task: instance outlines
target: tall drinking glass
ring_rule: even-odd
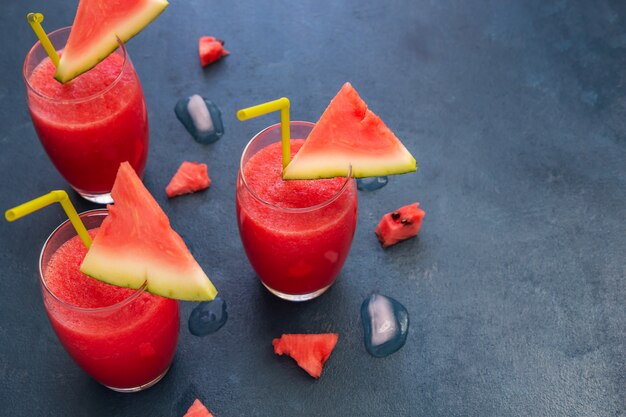
[[[333,284],[347,257],[356,227],[357,205],[357,194],[355,181],[351,178],[338,178],[322,180],[301,180],[283,181],[281,177],[281,142],[280,124],[266,128],[251,139],[242,154],[236,189],[236,200],[238,224],[241,239],[248,258],[256,273],[265,287],[278,297],[292,301],[305,301],[321,295]],[[292,153],[299,148],[313,127],[314,123],[293,121],[290,126],[292,141]]]
[[[155,384],[167,373],[175,352],[179,331],[179,306],[177,301],[150,294],[143,289],[135,290],[111,286],[80,275],[78,268],[86,251],[70,222],[66,221],[54,230],[44,244],[39,261],[39,274],[44,305],[51,324],[61,343],[72,358],[94,379],[111,389],[121,392],[133,392],[147,388]],[[88,230],[98,228],[107,215],[107,210],[93,210],[80,214],[81,218]]]
[[[139,80],[123,43],[118,40],[119,48],[94,68],[65,84],[61,84],[53,78],[55,67],[38,41],[26,56],[23,67],[23,77],[25,82],[28,106],[32,121],[40,141],[57,170],[80,195],[90,201],[98,203],[111,203],[110,193],[120,162],[128,161],[142,178],[148,154],[149,130],[145,100]],[[49,37],[55,48],[62,53],[70,32],[68,27],[50,33]]]

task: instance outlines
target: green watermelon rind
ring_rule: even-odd
[[[341,177],[363,178],[370,177],[398,175],[416,171],[418,167],[415,159],[407,152],[408,156],[404,155],[397,159],[393,160],[380,160],[380,158],[374,158],[370,162],[361,157],[357,164],[347,163],[351,157],[344,155],[326,155],[312,156],[308,157],[306,161],[300,161],[296,164],[287,166],[283,173],[283,180],[295,180],[318,179]]]
[[[150,293],[172,299],[191,301],[205,301],[214,299],[217,294],[217,290],[206,275],[198,265],[192,275],[184,273],[185,279],[177,281],[175,286],[171,286],[171,279],[162,277],[182,275],[180,271],[168,270],[166,265],[156,265],[145,271],[144,275],[136,274],[136,268],[134,264],[135,257],[130,254],[129,259],[121,260],[118,252],[107,255],[107,248],[101,248],[98,256],[86,257],[80,268],[81,272],[93,278],[108,284],[126,288],[139,289],[145,284],[145,290]],[[112,257],[117,258],[115,264],[106,261]]]
[[[91,69],[105,59],[119,47],[118,38],[124,43],[136,35],[161,14],[169,4],[166,0],[151,0],[133,22],[130,18],[127,22],[132,22],[132,24],[120,24],[111,31],[110,36],[104,38],[99,42],[87,48],[89,54],[88,58],[73,57],[71,51],[64,50],[61,56],[59,64],[54,75],[55,79],[64,84],[70,81]]]

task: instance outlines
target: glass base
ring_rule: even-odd
[[[169,370],[169,365],[168,368],[161,374],[151,381],[145,384],[141,385],[137,387],[127,388],[118,388],[105,385],[104,386],[114,391],[122,393],[129,393],[138,392],[147,389],[151,387],[157,383],[166,375]]]
[[[110,193],[98,194],[92,194],[81,192],[77,190],[76,190],[83,198],[91,202],[99,204],[112,204],[113,200]]]
[[[297,302],[301,302],[311,300],[321,295],[329,289],[333,285],[331,284],[323,288],[313,292],[305,294],[290,294],[277,291],[271,288],[264,283],[262,283],[266,289],[276,296],[280,298],[288,301]]]

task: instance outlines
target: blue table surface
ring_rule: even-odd
[[[422,0],[266,1],[172,0],[169,9],[127,45],[142,82],[150,116],[151,142],[145,182],[229,304],[229,322],[215,335],[199,339],[188,332],[185,323],[195,303],[181,302],[181,333],[176,358],[168,375],[156,386],[140,394],[122,395],[103,388],[83,373],[63,350],[45,317],[37,276],[37,260],[43,240],[65,217],[56,206],[14,223],[0,222],[0,414],[10,416],[182,416],[195,397],[199,398],[218,416],[626,416],[626,3],[618,1],[426,1]],[[350,80],[375,112],[394,130],[419,161],[420,172],[391,178],[386,188],[359,196],[359,221],[351,253],[335,286],[320,298],[302,305],[276,300],[261,287],[246,259],[236,229],[234,192],[238,158],[249,137],[277,119],[270,117],[239,123],[234,114],[240,108],[283,96],[291,98],[293,119],[316,121],[343,82]],[[24,17],[28,11],[43,11],[47,30],[71,24],[77,0],[24,1],[0,4],[0,35],[4,42],[0,62],[0,199],[2,210],[53,189],[70,189],[49,161],[36,136],[27,111],[20,65],[35,39]],[[387,358],[373,359],[363,348],[358,306],[373,290],[396,298],[408,308],[412,325],[405,348]],[[320,380],[312,380],[292,360],[274,356],[270,341],[282,333],[337,331],[341,336]],[[196,93],[205,96],[222,108],[226,134],[211,146],[194,143],[172,112],[177,99]],[[383,213],[418,200],[427,213],[419,237],[383,251],[372,232]],[[207,162],[213,183],[208,191],[168,200],[163,189],[183,159]],[[197,40],[202,34],[223,38],[232,55],[203,70],[198,63]],[[95,208],[70,191],[78,210]]]

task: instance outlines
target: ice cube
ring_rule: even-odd
[[[221,112],[215,104],[199,95],[195,94],[187,98],[179,100],[175,107],[175,112],[177,117],[196,141],[200,143],[207,144],[217,141],[224,133],[224,129],[221,117]]]
[[[373,294],[363,301],[361,308],[361,318],[364,331],[364,340],[367,351],[372,355],[376,357],[382,357],[387,356],[397,351],[405,344],[408,333],[409,321],[408,316],[408,312],[404,306],[393,298],[378,294]]]
[[[190,332],[196,336],[205,336],[216,332],[226,323],[228,316],[226,303],[221,297],[216,297],[214,300],[201,303],[193,309],[188,321],[188,327]]]
[[[371,339],[370,339],[372,346],[379,346],[393,338],[397,333],[396,321],[392,305],[388,298],[377,295],[373,295],[368,305],[368,313],[371,323]]]
[[[211,114],[210,114],[207,106],[202,97],[196,94],[191,96],[187,104],[187,110],[197,131],[204,134],[213,132],[214,129]]]
[[[374,191],[379,189],[385,186],[388,182],[388,176],[382,176],[380,177],[375,177],[361,178],[357,179],[357,188],[362,191]]]

